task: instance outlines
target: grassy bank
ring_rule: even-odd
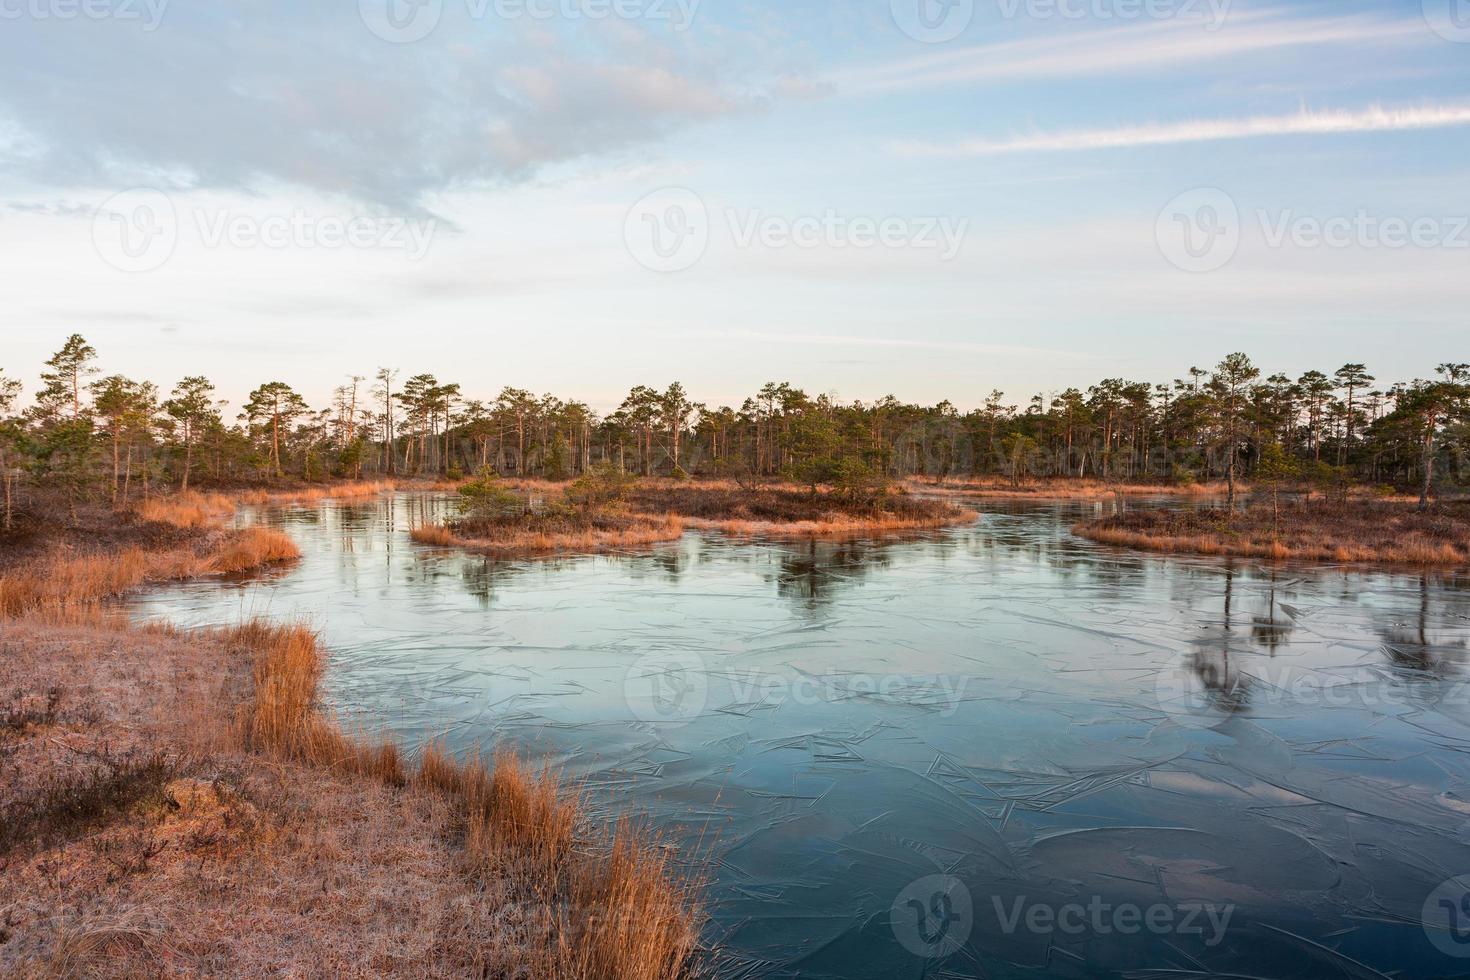
[[[672,515],[606,514],[579,515],[558,512],[547,514],[529,514],[471,523],[435,524],[414,528],[410,537],[418,543],[443,547],[457,547],[502,557],[600,553],[640,548],[681,537],[684,523]]]
[[[701,919],[695,887],[656,838],[628,824],[605,826],[589,818],[578,790],[505,754],[456,760],[434,745],[409,759],[390,740],[354,738],[318,709],[317,687],[325,664],[317,638],[305,628],[252,622],[230,630],[183,632],[163,626],[130,626],[101,601],[157,576],[216,571],[282,553],[267,531],[222,532],[197,515],[218,514],[223,505],[206,499],[180,499],[142,523],[189,527],[183,545],[46,557],[14,564],[0,581],[0,760],[0,974],[17,976],[264,975],[542,976],[580,978],[673,978],[689,974]]]
[[[1283,503],[1277,512],[1269,503],[1255,505],[1229,516],[1222,509],[1176,510],[1145,508],[1081,523],[1072,528],[1076,534],[1100,543],[1150,551],[1336,562],[1375,562],[1423,566],[1460,566],[1470,564],[1470,509],[1463,505],[1437,505],[1423,512],[1407,504],[1351,499],[1345,502]]]
[[[465,497],[459,518],[414,529],[410,534],[417,543],[444,547],[453,546],[506,556],[619,551],[677,539],[687,527],[741,536],[786,537],[835,537],[877,534],[949,526],[976,520],[976,513],[943,500],[897,492],[857,496],[793,487],[741,487],[731,483],[638,479],[605,471],[570,484],[493,480],[468,483],[459,491]]]
[[[870,534],[951,526],[976,520],[978,514],[945,501],[898,492],[859,497],[787,487],[749,489],[713,484],[688,484],[667,482],[636,485],[628,494],[628,506],[641,512],[675,514],[689,526],[736,535],[822,537]]]
[[[989,480],[951,481],[940,483],[909,481],[904,485],[914,492],[944,496],[983,498],[1021,498],[1067,500],[1085,500],[1106,498],[1120,494],[1131,496],[1154,496],[1195,497],[1225,495],[1225,483],[1203,483],[1185,484],[1118,482],[1079,478],[1044,478],[1015,483],[999,478]],[[1238,492],[1248,489],[1238,484]]]

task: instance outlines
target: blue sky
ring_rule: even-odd
[[[1014,401],[1111,376],[1165,381],[1238,348],[1289,374],[1362,360],[1384,381],[1427,375],[1440,360],[1464,360],[1470,278],[1470,4],[1463,0],[1307,3],[1210,0],[886,0],[778,3],[644,0],[607,0],[496,0],[187,3],[171,0],[55,0],[0,0],[0,301],[6,313],[0,367],[29,381],[66,332],[81,331],[104,353],[105,367],[167,384],[204,370],[236,405],[252,385],[279,377],[320,403],[347,376],[388,364],[460,381],[472,395],[514,384],[612,407],[629,386],[681,380],[702,401],[732,404],[773,378],[849,398],[898,397],[973,407],[994,387]],[[1319,242],[1322,227],[1348,229],[1336,245]],[[1410,226],[1412,241],[1383,245]]]

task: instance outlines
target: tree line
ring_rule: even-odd
[[[1245,354],[1231,354],[1210,370],[1194,367],[1167,384],[1111,379],[1010,405],[1002,391],[991,391],[979,408],[963,413],[947,400],[925,407],[896,399],[844,402],[782,383],[768,383],[737,407],[695,402],[681,384],[634,387],[615,411],[600,415],[584,403],[507,386],[492,398],[472,398],[460,383],[383,367],[370,376],[348,375],[326,406],[313,407],[285,381],[266,381],[233,411],[205,375],[188,375],[166,390],[150,382],[100,372],[97,351],[75,333],[45,364],[40,386],[27,403],[19,382],[0,371],[0,457],[8,522],[14,496],[28,485],[62,490],[71,501],[104,496],[121,503],[163,487],[302,479],[458,476],[489,471],[508,476],[570,479],[599,464],[640,475],[725,477],[743,481],[785,479],[811,485],[852,486],[898,478],[1081,478],[1134,482],[1250,479],[1265,458],[1273,475],[1287,468],[1309,480],[1414,486],[1427,497],[1436,478],[1463,485],[1470,434],[1470,364],[1443,362],[1431,378],[1380,386],[1364,364],[1348,363],[1333,372],[1264,376]]]

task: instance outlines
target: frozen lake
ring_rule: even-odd
[[[410,525],[449,506],[441,497],[403,494],[364,504],[327,502],[251,515],[291,532],[306,557],[286,572],[238,582],[183,583],[136,599],[134,612],[190,624],[227,622],[252,613],[305,620],[320,629],[332,655],[326,693],[348,724],[394,731],[410,746],[438,736],[454,749],[512,744],[585,780],[598,807],[643,813],[707,855],[717,974],[734,977],[1438,977],[1470,973],[1470,890],[1449,879],[1470,871],[1470,579],[1125,554],[1077,539],[1067,528],[1100,504],[984,501],[979,524],[901,539],[847,542],[749,542],[696,534],[646,553],[549,561],[501,562],[411,545]]]

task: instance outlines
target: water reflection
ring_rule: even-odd
[[[713,841],[711,940],[723,946],[720,975],[817,977],[1227,975],[1452,975],[1463,971],[1428,942],[1418,923],[1422,902],[1442,879],[1470,864],[1470,714],[1464,697],[1470,600],[1462,578],[1145,556],[1093,547],[1067,530],[1092,504],[989,503],[979,525],[888,541],[749,543],[694,535],[647,552],[551,561],[501,561],[411,546],[406,529],[444,514],[444,499],[403,495],[388,503],[308,506],[262,514],[300,539],[306,557],[294,570],[244,584],[186,583],[138,600],[138,613],[208,623],[253,613],[306,618],[321,628],[334,655],[328,694],[351,721],[390,727],[411,744],[439,735],[455,750],[494,740],[550,756],[589,784],[600,807],[644,810],[678,839]],[[1095,903],[1149,908],[1226,901],[1234,911],[1224,942],[1191,933],[1062,932],[1018,925],[1010,910]],[[914,884],[936,877],[962,884],[971,901],[963,941],[925,959],[897,919]],[[655,712],[634,683],[651,659],[671,679]]]

